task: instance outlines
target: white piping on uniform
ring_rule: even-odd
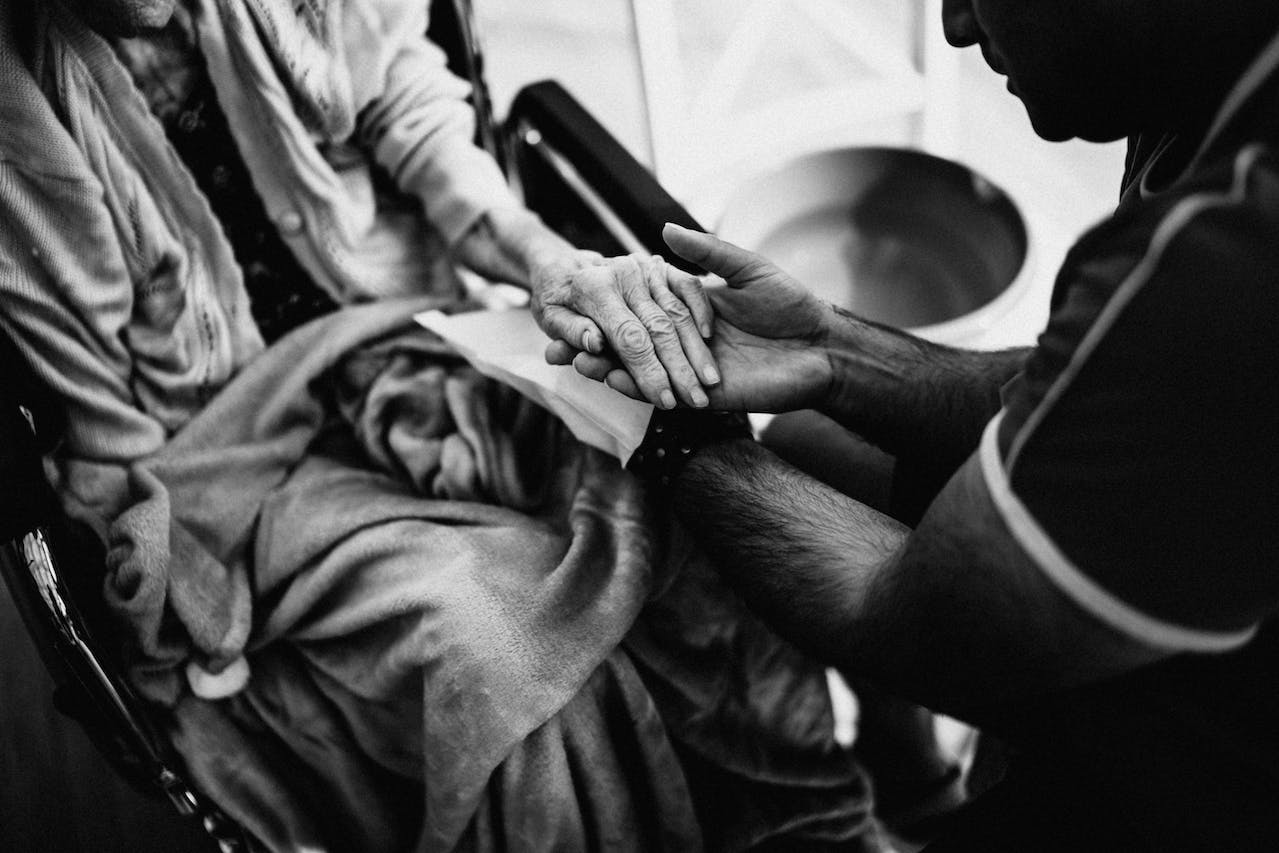
[[[1246,191],[1247,174],[1261,153],[1261,145],[1252,145],[1241,150],[1234,163],[1234,177],[1230,189],[1223,193],[1201,193],[1188,197],[1176,205],[1159,224],[1144,256],[1107,303],[1072,355],[1068,364],[1014,438],[1005,466],[1008,478],[1012,478],[1015,466],[1027,442],[1064,394],[1120,315],[1152,277],[1169,246],[1187,224],[1204,211],[1242,201]]]
[[[1232,117],[1243,105],[1279,67],[1279,34],[1277,34],[1259,56],[1243,74],[1228,94],[1199,147],[1187,171],[1193,171],[1200,162],[1205,153]]]

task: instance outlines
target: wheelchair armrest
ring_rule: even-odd
[[[529,207],[551,219],[561,219],[564,212],[556,208],[563,198],[556,192],[538,194],[529,184],[532,171],[556,172],[559,183],[582,198],[586,208],[607,228],[616,244],[607,248],[663,255],[670,262],[692,272],[702,272],[670,252],[660,234],[666,221],[701,231],[701,227],[688,211],[660,185],[654,176],[562,86],[551,80],[527,85],[516,95],[506,122],[507,135],[512,146]]]
[[[27,530],[38,526],[56,512],[55,503],[43,470],[41,457],[56,445],[65,428],[62,409],[33,374],[26,360],[6,334],[0,332],[0,542],[8,542]]]
[[[207,833],[225,851],[248,849],[244,832],[207,799],[195,791],[176,769],[181,763],[153,724],[146,709],[117,672],[114,656],[106,653],[101,643],[104,618],[88,601],[84,610],[78,605],[89,595],[100,595],[97,585],[106,563],[100,542],[65,514],[43,469],[42,454],[57,445],[64,422],[64,411],[5,334],[0,331],[0,575],[54,685],[54,703],[60,712],[78,722],[102,755],[123,779],[148,796],[164,795],[182,815],[199,817]]]
[[[54,701],[60,711],[81,723],[105,758],[137,788],[147,791],[164,769],[153,731],[138,702],[114,671],[113,661],[102,654],[90,622],[78,607],[77,589],[102,576],[102,548],[65,516],[44,473],[33,420],[25,399],[17,399],[5,390],[0,392],[0,560],[0,573],[26,628],[54,683]],[[3,366],[8,379],[20,374],[20,367],[10,362]],[[82,575],[81,583],[71,584],[74,575]]]
[[[82,572],[89,578],[98,577],[101,554],[86,554],[85,537],[77,537],[74,526],[61,513],[48,482],[44,480],[34,439],[24,417],[8,398],[0,408],[0,441],[4,449],[0,464],[0,475],[3,479],[3,525],[0,529],[0,573],[23,623],[54,683],[54,703],[63,714],[79,721],[104,757],[135,787],[149,793],[162,768],[153,731],[121,679],[111,674],[115,667],[97,650],[101,647],[80,608],[67,575]]]
[[[6,403],[13,403],[25,410],[24,419],[28,419],[40,452],[46,453],[53,449],[65,431],[65,414],[61,406],[43,384],[36,378],[26,361],[7,334],[0,332],[0,375],[4,379],[0,394]]]

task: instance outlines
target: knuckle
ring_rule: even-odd
[[[644,325],[650,336],[656,339],[663,339],[675,336],[676,332],[675,324],[667,314],[658,312],[652,312],[643,318]]]
[[[644,325],[634,318],[623,321],[617,328],[615,334],[616,344],[619,354],[625,357],[640,357],[650,354],[653,348],[652,342]]]
[[[569,325],[562,315],[552,312],[547,312],[539,318],[535,318],[539,326],[549,337],[556,338],[564,338],[569,329]]]
[[[691,312],[685,304],[677,299],[671,298],[663,302],[662,307],[666,314],[675,325],[682,325],[687,323],[691,318]]]
[[[705,299],[705,294],[704,288],[701,282],[695,279],[686,279],[675,282],[675,289],[684,299]]]

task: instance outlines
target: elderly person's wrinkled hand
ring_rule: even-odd
[[[678,255],[724,278],[727,286],[707,291],[715,310],[710,346],[723,380],[709,391],[710,403],[719,409],[768,412],[785,411],[810,406],[828,389],[834,371],[821,343],[827,333],[833,309],[768,260],[710,235],[668,225],[664,233],[668,244]],[[572,363],[579,372],[634,398],[644,397],[634,377],[617,359],[556,341],[548,347],[547,360],[558,365]],[[680,281],[687,274],[669,267],[671,281]]]
[[[614,359],[628,378],[627,392],[667,410],[680,403],[699,408],[709,405],[707,390],[720,383],[719,371],[705,339],[712,332],[713,310],[698,278],[670,267],[660,257],[628,256],[606,259],[597,255],[586,260],[581,253],[538,268],[534,273],[532,308],[540,327],[555,340],[547,355],[580,351],[598,359]]]

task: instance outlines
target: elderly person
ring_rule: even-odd
[[[652,313],[672,298],[658,267],[579,254],[514,203],[491,162],[471,146],[464,92],[426,41],[421,0],[294,4],[280,0],[196,0],[176,10],[153,0],[4,0],[0,15],[0,324],[67,408],[68,431],[47,466],[68,511],[97,530],[110,550],[103,594],[125,633],[129,678],[160,707],[190,771],[204,789],[271,849],[743,849],[759,845],[877,849],[863,777],[834,739],[824,671],[767,632],[719,582],[628,473],[578,444],[545,412],[481,378],[409,318],[416,310],[458,307],[456,282],[437,270],[438,247],[479,271],[530,285],[543,322],[558,337],[633,353],[653,371],[648,393],[664,406],[706,402],[688,389],[707,374],[697,287],[680,290],[691,327],[663,326]],[[351,303],[266,346],[257,318],[274,338],[313,307],[271,302],[270,284],[304,277],[321,302]],[[147,27],[144,41],[103,37]]]

